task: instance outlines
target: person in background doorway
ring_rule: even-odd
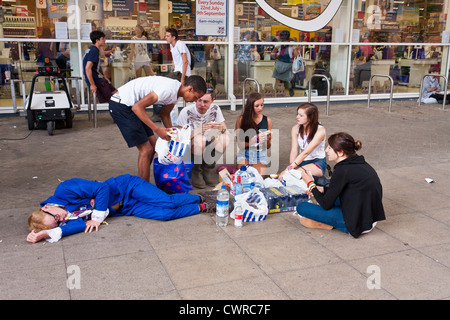
[[[54,47],[54,43],[50,42],[39,42],[38,45],[38,50],[36,62],[38,66],[43,66],[46,60],[44,59],[48,58],[50,62],[51,60],[55,59],[55,53],[56,51]],[[41,38],[49,39],[53,36],[51,31],[49,27],[45,26],[44,28],[43,26],[42,34]],[[50,78],[46,78],[45,85],[46,92],[47,91],[52,91],[52,84],[50,80]]]
[[[83,67],[85,80],[92,93],[96,94],[100,103],[104,103],[108,102],[113,94],[117,92],[117,91],[111,84],[110,80],[101,75],[100,70],[100,50],[106,46],[105,34],[101,31],[91,31],[90,37],[92,44],[86,51],[83,57]]]
[[[191,56],[190,52],[185,43],[178,38],[178,31],[173,28],[166,28],[165,39],[170,45],[170,55],[172,59],[174,65],[172,71],[167,74],[167,77],[178,80],[182,83],[186,80],[185,79],[191,75]],[[156,122],[161,120],[161,115],[162,106],[156,103],[153,107],[153,112],[152,121]]]
[[[247,78],[249,77],[250,71],[250,64],[252,52],[252,45],[248,44],[242,44],[238,46],[238,50],[237,54],[236,59],[238,63],[238,79],[241,83],[242,82]],[[246,31],[243,36],[243,37],[241,41],[251,41],[252,31]]]
[[[291,84],[292,72],[292,61],[294,56],[298,54],[298,52],[294,52],[295,46],[283,45],[278,45],[273,48],[271,55],[276,59],[272,76],[276,79],[276,84],[280,83],[284,83],[285,89],[288,89],[290,97],[294,95],[294,91]],[[290,33],[287,29],[280,32],[280,42],[286,42],[290,41]]]
[[[422,94],[422,102],[427,103],[434,103],[436,102],[441,104],[445,101],[446,105],[450,103],[450,92],[446,96],[441,93],[441,88],[439,84],[439,77],[433,76],[426,76],[423,81]],[[441,74],[439,68],[433,66],[429,68],[429,74],[433,74],[437,75]]]
[[[178,80],[183,83],[185,79],[191,75],[191,59],[190,52],[185,43],[178,38],[178,33],[176,29],[172,28],[167,28],[165,35],[165,40],[169,43],[174,65],[173,73],[175,73]]]
[[[143,42],[139,43],[131,43],[130,46],[131,50],[130,57],[131,57],[130,62],[130,68],[134,68],[137,77],[141,77],[143,71],[146,76],[154,75],[151,65],[151,60],[148,53],[147,44],[143,41],[147,40],[146,33],[144,29],[140,24],[135,27],[135,36],[132,37],[132,40],[139,40]]]
[[[311,78],[311,85],[312,89],[316,89],[319,96],[323,95],[327,95],[328,89],[327,90],[328,86],[326,79],[325,78],[316,76]],[[332,78],[330,74],[321,61],[317,61],[315,65],[314,72],[313,74],[318,75],[323,75],[327,77],[329,81],[330,94],[331,94],[332,82]]]

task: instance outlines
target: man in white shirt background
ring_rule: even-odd
[[[178,80],[183,84],[186,78],[191,75],[191,57],[190,52],[185,43],[178,39],[178,33],[176,29],[172,28],[167,28],[165,35],[165,40],[169,43],[173,61],[174,66],[170,73],[167,76],[167,77]],[[153,105],[153,113],[152,120],[156,122],[161,120],[160,116],[161,108],[163,108],[159,105]]]
[[[222,155],[225,151],[229,141],[229,136],[223,115],[219,106],[213,103],[215,98],[214,91],[212,88],[208,88],[205,95],[198,99],[195,104],[190,104],[181,110],[176,122],[176,125],[181,127],[188,124],[192,127],[191,152],[193,157],[194,163],[192,171],[192,185],[197,188],[205,188],[206,185],[215,186],[218,182],[218,174],[215,168],[216,162]]]
[[[184,42],[178,39],[178,33],[176,29],[172,28],[167,28],[165,35],[165,40],[170,44],[170,48],[174,65],[173,73],[181,73],[181,78],[179,79],[182,84],[187,76],[191,76],[191,58],[189,50]]]

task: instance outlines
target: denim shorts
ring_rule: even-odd
[[[300,165],[300,166],[304,166],[311,163],[315,164],[318,167],[322,170],[323,175],[325,174],[327,166],[326,159],[327,158],[315,158],[317,159],[307,160],[303,161]]]
[[[153,130],[141,121],[133,111],[127,105],[110,100],[109,106],[110,114],[119,128],[124,138],[127,143],[129,148],[137,146],[142,144],[148,141],[149,137],[154,135]]]
[[[255,149],[239,149],[237,156],[237,162],[239,162],[244,159],[248,161],[249,165],[250,164],[262,163],[268,166],[269,162],[267,155],[267,150],[259,150],[259,151]]]

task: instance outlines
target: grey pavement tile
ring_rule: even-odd
[[[439,263],[449,268],[450,268],[450,243],[445,243],[443,244],[435,245],[426,247],[422,247],[417,250],[420,251],[420,252],[434,260],[437,263]]]
[[[161,249],[168,249],[175,247],[204,244],[202,243],[227,240],[228,238],[222,229],[215,224],[215,216],[211,218],[210,214],[201,214],[169,221],[155,221],[142,219],[141,224],[142,229],[149,241],[156,250]]]
[[[387,197],[386,194],[386,190],[384,190],[383,205],[385,212],[386,219],[389,220],[390,217],[395,215],[408,213],[415,212],[415,210],[405,206],[405,205],[394,199],[389,198],[389,194]]]
[[[380,284],[382,288],[391,294],[396,298],[401,300],[410,299],[414,300],[419,299],[442,299],[450,297],[450,285],[449,268],[438,263],[426,256],[415,250],[411,249],[402,252],[398,252],[376,257],[376,261],[372,258],[350,261],[349,263],[361,272],[366,272],[368,265],[375,265],[379,268],[380,276]]]
[[[5,241],[7,240],[7,238],[19,235],[23,235],[23,240],[25,240],[26,236],[29,232],[28,227],[28,216],[39,207],[9,208],[5,204],[5,207],[0,210],[0,226],[8,226],[1,229],[0,240]]]
[[[271,277],[278,285],[291,299],[300,300],[333,300],[337,299],[348,300],[383,300],[396,299],[391,294],[382,289],[369,289],[367,285],[367,278],[365,274],[366,270],[360,272],[345,263],[334,263],[315,267],[276,274]]]
[[[390,223],[387,221],[380,221],[374,229],[369,234],[364,234],[357,238],[355,238],[336,229],[330,230],[320,230],[320,232],[316,229],[305,231],[322,246],[334,254],[341,259],[346,261],[356,259],[381,255],[394,252],[405,250],[405,246],[403,242],[382,231],[379,226]]]
[[[449,243],[450,226],[429,217],[417,211],[416,213],[399,215],[394,216],[389,219],[389,223],[380,223],[377,227],[394,238],[415,248],[434,245]]]
[[[64,255],[62,245],[62,243],[51,244],[47,242],[41,242],[32,244],[27,242],[25,236],[19,235],[21,236],[14,236],[2,241],[0,244],[0,273],[6,273],[11,271],[26,270],[32,267],[35,268],[45,268],[52,265],[64,264]]]
[[[271,275],[275,273],[284,272],[292,270],[301,269],[339,262],[340,260],[336,255],[303,232],[299,229],[295,230],[253,236],[241,237],[235,240],[239,246],[266,274]]]
[[[144,252],[133,253],[110,257],[76,262],[72,265],[79,267],[80,277],[80,288],[70,289],[71,299],[77,300],[82,299],[96,300],[97,299],[105,300],[116,299],[124,300],[133,299],[179,299],[179,296],[169,277],[154,252],[148,251]]]
[[[450,205],[449,207],[441,208],[440,209],[423,211],[422,213],[427,216],[432,218],[445,224],[448,226],[450,226]]]
[[[201,300],[209,300],[213,299],[224,300],[276,300],[280,300],[291,299],[288,295],[280,289],[278,285],[273,282],[267,275],[261,275],[263,276],[258,276],[229,281],[208,285],[179,290],[180,295],[182,299]]]
[[[4,272],[0,272],[0,300],[66,300],[70,299],[70,293],[66,283],[67,277],[67,272],[65,264],[38,265],[29,263],[27,269],[18,268],[14,270]],[[17,265],[18,263],[13,264]]]
[[[242,279],[250,277],[261,276],[263,273],[255,262],[251,260],[243,250],[231,240],[221,240],[168,248],[155,249],[158,256],[177,289],[180,290]]]

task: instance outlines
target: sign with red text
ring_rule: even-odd
[[[197,36],[218,36],[223,37],[227,35],[227,16],[226,12],[227,6],[227,0],[196,0],[196,10],[195,14],[196,18],[196,32],[195,32]]]

